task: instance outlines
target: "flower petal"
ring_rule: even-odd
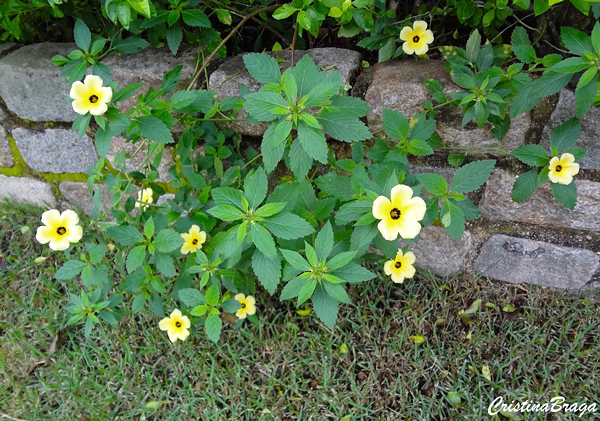
[[[87,97],[87,89],[84,84],[80,81],[77,81],[73,83],[71,87],[69,96],[74,99],[76,100],[78,99],[82,99]]]
[[[401,218],[400,223],[398,226],[397,230],[402,238],[407,239],[412,239],[416,237],[419,233],[421,229],[421,226],[419,222],[415,220],[406,218]]]
[[[400,39],[404,41],[406,41],[411,38],[412,38],[413,30],[411,27],[407,26],[405,26],[401,31],[400,35]]]
[[[427,30],[427,23],[424,21],[415,21],[413,24],[413,29],[415,33],[421,37],[423,33]]]
[[[379,222],[378,227],[379,230],[384,239],[389,240],[387,241],[392,241],[396,239],[398,235],[398,231],[399,224],[392,224],[391,219],[387,218],[388,219],[383,219]]]
[[[560,160],[563,165],[568,164],[574,163],[575,161],[575,156],[569,153],[564,153],[563,155],[562,153]]]
[[[430,44],[433,43],[434,39],[434,36],[432,31],[431,30],[427,30],[423,32],[422,36],[423,40],[426,44]]]
[[[416,46],[415,50],[415,54],[419,55],[423,55],[426,54],[429,48],[428,45],[424,42],[419,42],[418,46]]]
[[[170,329],[171,327],[171,319],[167,317],[164,317],[159,323],[159,327],[162,331],[166,331]]]
[[[111,88],[109,87],[104,87],[99,90],[100,95],[98,95],[99,97],[99,102],[109,103],[112,99],[113,92]]]
[[[389,212],[388,208],[391,206],[391,202],[387,197],[383,196],[378,196],[373,203],[372,212],[373,216],[377,219],[382,219],[389,218]]]
[[[82,227],[77,225],[78,226],[69,226],[67,232],[68,235],[66,236],[67,240],[71,243],[77,243],[82,238],[83,234],[83,232]]]
[[[182,316],[182,314],[180,310],[179,309],[174,309],[170,315],[171,320],[172,319],[178,317],[176,318],[181,318]]]
[[[102,78],[96,75],[87,75],[84,80],[83,84],[87,87],[89,91],[94,91],[94,93],[98,94],[101,88],[102,88],[103,82]]]
[[[401,211],[402,215],[406,218],[411,219],[418,221],[422,220],[424,217],[427,209],[426,204],[422,198],[418,197],[414,197],[409,200],[401,207]]]
[[[394,260],[389,260],[384,263],[384,273],[389,276],[392,275],[392,265],[394,264]]]
[[[61,222],[61,215],[58,210],[54,209],[50,209],[52,210],[45,211],[42,215],[41,220],[43,224],[49,227],[53,227],[58,226]]]
[[[404,256],[404,263],[408,265],[412,265],[415,261],[416,259],[416,257],[414,253],[410,251],[408,251]]]
[[[245,299],[245,295],[243,293],[239,293],[234,296],[235,301],[236,300],[239,301]]]
[[[98,102],[95,107],[90,107],[90,114],[97,116],[103,114],[107,111],[108,107],[106,103],[102,102]]]
[[[79,218],[77,214],[77,213],[72,210],[65,210],[61,215],[62,222],[65,226],[70,227],[77,225],[79,222]]]
[[[185,330],[186,329],[190,328],[191,324],[190,319],[186,316],[182,316],[181,319],[183,322]]]
[[[575,163],[572,163],[565,167],[565,172],[571,176],[574,176],[578,174],[580,168],[579,164]]]
[[[51,234],[55,232],[54,228],[47,226],[42,226],[37,228],[36,236],[36,240],[42,244],[45,244],[53,240],[54,240],[55,236]]]
[[[247,298],[246,296],[246,302],[247,304],[251,304],[254,305],[256,301],[255,299],[256,298],[252,296],[248,296]]]
[[[168,330],[168,334],[169,340],[173,343],[175,343],[178,338],[178,335],[176,331],[171,329],[172,330]]]
[[[189,330],[186,329],[181,332],[178,336],[181,341],[185,341],[188,337],[190,334]]]
[[[414,47],[407,41],[408,42],[404,42],[402,46],[403,51],[408,55],[410,55],[414,53]]]
[[[71,105],[72,105],[74,111],[79,114],[83,115],[88,113],[90,110],[90,105],[89,101],[82,99],[78,99],[74,101],[73,101]]]
[[[396,273],[393,273],[391,276],[392,281],[395,283],[403,283],[404,280],[404,276],[401,275]]]
[[[66,237],[62,237],[61,239],[54,239],[49,242],[49,247],[53,250],[57,251],[61,251],[66,250],[71,245]]]
[[[408,186],[401,184],[394,186],[391,190],[391,203],[394,205],[392,206],[400,208],[407,202],[410,200],[413,194],[413,190]]]

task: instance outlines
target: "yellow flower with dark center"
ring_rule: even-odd
[[[432,31],[427,29],[427,23],[423,21],[415,21],[412,28],[407,26],[402,29],[400,35],[400,39],[404,41],[402,48],[405,53],[409,55],[415,53],[418,55],[424,55],[428,50],[428,44],[432,43],[434,39]]]
[[[384,238],[389,241],[395,240],[399,234],[403,239],[411,239],[416,237],[419,233],[422,225],[418,222],[423,219],[426,211],[426,205],[423,199],[419,197],[412,197],[413,193],[412,189],[408,186],[400,184],[391,189],[391,200],[384,196],[379,196],[373,203],[372,213],[374,217],[381,220],[378,225],[378,229]]]
[[[43,213],[41,219],[44,226],[38,227],[36,234],[36,239],[42,244],[49,243],[49,247],[53,250],[58,251],[66,250],[70,245],[70,243],[76,243],[81,239],[83,232],[81,226],[77,225],[79,222],[79,216],[72,210],[67,210],[61,213],[54,208]]]
[[[249,315],[254,315],[256,312],[255,299],[252,295],[247,297],[242,293],[238,293],[233,297],[241,304],[241,308],[236,312],[236,316],[240,319],[245,319]]]
[[[579,172],[579,164],[575,163],[575,157],[569,153],[563,153],[560,158],[554,157],[550,160],[548,177],[553,183],[557,183],[565,185],[569,185],[572,181],[574,176]]]
[[[153,192],[151,188],[145,188],[147,189],[140,190],[138,193],[138,198],[137,196],[138,201],[135,203],[135,207],[144,207],[148,206],[145,203],[153,203]],[[144,202],[144,203],[140,203],[140,202]]]
[[[190,253],[202,248],[202,244],[206,241],[207,235],[205,231],[200,231],[200,227],[197,225],[193,225],[187,233],[183,233],[179,235],[184,239],[184,243],[181,248],[181,253],[186,254]]]
[[[99,76],[91,75],[87,75],[83,83],[79,81],[74,82],[70,91],[70,97],[73,99],[72,106],[75,112],[82,115],[89,112],[93,115],[101,115],[105,113],[108,108],[107,104],[112,100],[112,89],[109,87],[102,87],[103,81]]]
[[[415,273],[415,269],[413,265],[415,261],[415,254],[409,251],[405,255],[400,248],[394,260],[386,261],[384,265],[384,271],[386,275],[391,276],[392,281],[396,283],[403,283],[404,279],[408,279],[413,277]]]
[[[167,331],[168,336],[170,341],[173,343],[178,339],[182,341],[186,340],[189,335],[189,329],[191,325],[189,318],[187,316],[183,316],[180,310],[176,309],[171,313],[170,317],[166,317],[162,319],[159,323],[159,328],[163,331]]]

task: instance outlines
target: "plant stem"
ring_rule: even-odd
[[[294,33],[291,45],[291,63],[290,68],[294,68],[295,58],[295,45],[297,37],[299,27],[299,23],[297,20],[295,27]]]
[[[213,51],[209,56],[204,62],[200,69],[196,71],[190,81],[186,90],[190,90],[195,84],[197,80],[200,75],[208,65],[212,59],[217,53],[225,44],[243,25],[246,21],[259,14],[265,12],[272,10],[276,8],[280,7],[280,5],[276,4],[255,11],[244,17],[222,41]]]

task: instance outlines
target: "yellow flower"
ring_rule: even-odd
[[[386,275],[391,276],[392,281],[396,283],[403,283],[404,279],[408,279],[413,277],[415,273],[415,269],[413,265],[415,261],[415,254],[409,251],[405,255],[400,248],[394,260],[386,261],[384,265],[384,271]]]
[[[153,203],[153,192],[151,188],[145,188],[147,189],[140,190],[138,193],[138,198],[137,196],[138,201],[135,203],[135,207],[140,207],[140,206],[144,207],[148,206],[145,203]],[[143,203],[139,203],[141,202],[145,202]]]
[[[189,318],[187,316],[183,316],[180,310],[176,309],[171,313],[170,317],[166,317],[162,319],[159,323],[159,328],[163,331],[167,331],[169,339],[173,344],[178,338],[182,341],[186,340],[189,335],[189,329],[191,325]]]
[[[82,115],[89,112],[93,115],[102,115],[107,111],[108,105],[112,98],[112,89],[109,87],[102,87],[103,81],[99,76],[91,75],[87,75],[83,83],[79,81],[74,82],[70,91],[70,97],[74,99],[72,105],[75,112]]]
[[[206,241],[207,235],[204,231],[200,231],[200,227],[197,225],[192,225],[188,233],[183,233],[179,235],[184,239],[184,243],[181,248],[181,253],[186,254],[190,253],[202,248],[202,244]]]
[[[428,50],[428,44],[432,43],[434,39],[432,31],[427,29],[427,23],[423,21],[415,21],[412,28],[408,26],[403,28],[400,34],[400,39],[404,41],[402,48],[405,53],[409,55],[415,53],[418,55],[424,55]]]
[[[52,209],[42,214],[41,220],[44,226],[38,227],[36,234],[36,239],[42,244],[49,243],[49,247],[53,250],[58,251],[66,250],[71,243],[76,243],[81,239],[83,232],[81,226],[77,225],[79,221],[78,215],[73,210],[67,210],[61,213],[56,209]]]
[[[554,157],[550,160],[548,177],[553,183],[557,183],[565,185],[569,185],[572,181],[574,176],[579,172],[579,164],[575,163],[575,157],[569,153],[563,153],[560,158]]]
[[[256,313],[255,298],[252,296],[245,297],[245,295],[241,293],[234,295],[234,298],[241,304],[241,308],[236,312],[236,316],[240,319],[245,319],[249,315],[253,315]]]
[[[415,238],[419,233],[422,227],[418,221],[423,220],[426,210],[426,205],[423,199],[419,197],[412,197],[413,191],[409,186],[400,184],[391,189],[391,202],[386,196],[379,196],[373,203],[372,213],[374,217],[381,220],[378,225],[378,229],[384,238],[389,241],[395,240],[399,234],[403,239],[410,239]]]

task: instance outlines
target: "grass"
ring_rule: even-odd
[[[173,346],[158,328],[158,318],[148,315],[126,318],[114,329],[97,329],[85,340],[80,325],[58,330],[67,318],[63,309],[68,291],[78,291],[79,285],[55,281],[53,275],[62,257],[34,241],[41,209],[1,205],[0,212],[0,350],[0,418],[24,420],[341,420],[471,420],[491,419],[486,408],[496,397],[545,403],[557,394],[572,402],[600,404],[600,305],[596,297],[582,297],[538,287],[514,285],[460,276],[442,280],[422,273],[398,286],[385,277],[350,289],[355,305],[342,306],[338,326],[331,332],[312,315],[301,318],[291,306],[258,290],[258,308],[263,325],[245,324],[236,331],[227,326],[218,345],[209,342],[202,333],[193,333],[188,341]],[[528,420],[590,419],[600,416],[600,412],[578,418],[573,413],[522,414]],[[475,299],[483,299],[482,307],[467,327],[457,312],[469,307]],[[457,392],[462,402],[454,406],[448,399],[448,392]],[[490,381],[481,373],[484,365],[490,366]],[[35,257],[48,256],[46,262],[35,264]],[[424,342],[416,343],[410,336],[423,336]],[[501,311],[507,304],[516,309],[512,312]]]

